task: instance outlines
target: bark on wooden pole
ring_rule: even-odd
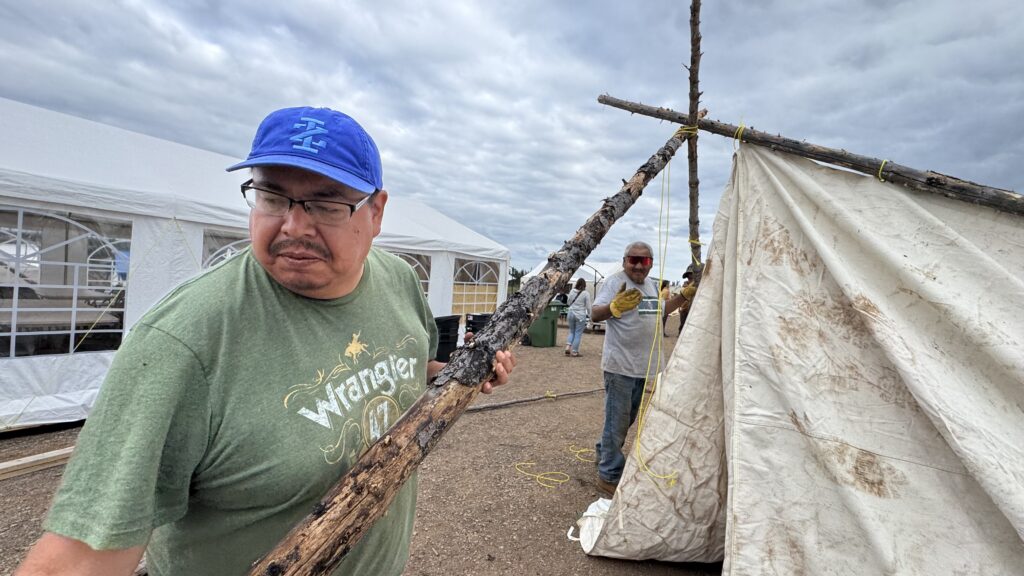
[[[475,338],[473,345],[458,349],[433,383],[421,397],[358,461],[315,507],[312,513],[295,526],[276,547],[250,569],[249,575],[272,576],[327,575],[389,506],[397,492],[437,442],[463,412],[479,391],[479,386],[490,377],[496,351],[510,348],[520,339],[534,319],[548,303],[558,288],[566,283],[607,233],[612,224],[632,206],[650,180],[660,172],[682,144],[687,135],[676,132],[636,173],[614,196],[605,199],[600,209],[556,252],[550,255],[545,268],[498,308],[487,325]]]
[[[699,185],[697,149],[698,137],[695,126],[687,143],[689,182],[689,245],[691,252],[691,257],[694,264],[699,264],[702,260],[699,229]],[[699,87],[699,68],[701,56],[700,46],[701,36],[699,29],[701,0],[692,0],[690,18],[691,46],[691,60],[688,68],[689,76],[689,118],[700,118],[698,109],[700,96]],[[699,266],[692,281],[699,282],[701,276]]]
[[[1024,215],[1024,195],[1012,191],[981,185],[932,171],[923,171],[900,165],[886,160],[860,155],[816,145],[712,120],[697,119],[698,128],[715,134],[736,138],[744,142],[848,168],[920,191],[939,194],[962,201],[981,205],[1017,215]],[[600,103],[635,113],[687,125],[693,125],[688,115],[666,108],[653,107],[604,95],[597,98]]]

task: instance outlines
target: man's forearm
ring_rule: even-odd
[[[667,300],[665,306],[665,314],[670,314],[674,311],[682,306],[687,301],[686,297],[681,294],[676,294]]]
[[[94,550],[83,542],[52,533],[45,533],[30,550],[25,560],[15,573],[15,576],[110,576],[119,575],[130,576],[138,565],[144,551],[144,546],[115,550]]]
[[[591,310],[591,320],[594,322],[602,322],[612,317],[610,305],[594,305]]]

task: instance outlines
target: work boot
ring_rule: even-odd
[[[598,476],[597,485],[599,490],[604,493],[612,497],[617,489],[618,482],[609,482]]]

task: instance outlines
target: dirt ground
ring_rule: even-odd
[[[517,363],[512,382],[489,396],[479,396],[474,406],[542,396],[591,391],[585,394],[518,404],[492,410],[465,413],[421,465],[417,516],[407,576],[588,574],[596,576],[627,575],[719,575],[722,565],[622,561],[585,556],[578,543],[567,539],[566,532],[599,495],[594,464],[580,460],[574,450],[592,449],[602,427],[603,399],[600,365],[602,334],[585,334],[579,358],[565,357],[561,346],[550,348],[517,347]],[[40,525],[63,469],[59,467],[0,481],[0,576],[9,576],[40,533]],[[78,428],[0,437],[0,462],[73,445]],[[516,468],[532,473],[561,472],[569,479],[549,489]],[[675,345],[675,337],[665,339],[665,355]],[[559,326],[559,342],[564,342],[565,324]],[[578,456],[593,459],[593,451]]]

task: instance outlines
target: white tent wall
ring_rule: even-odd
[[[443,252],[434,252],[430,254],[431,262],[428,295],[428,302],[435,316],[450,315],[453,295],[452,289],[455,260],[455,255]]]
[[[45,355],[21,358],[14,360],[0,360],[0,409],[0,429],[44,423],[72,422],[86,418],[98,394],[99,386],[115,354],[111,351],[56,355]]]
[[[498,296],[498,302],[500,303],[505,301],[508,297],[508,283],[510,259],[506,259],[499,262],[499,273]]]
[[[736,156],[733,177],[721,203],[704,282],[638,436],[640,450],[631,454],[619,490],[589,553],[616,557],[706,561],[725,556],[723,575],[756,574],[1019,574],[1024,554],[1024,219],[938,196],[924,194],[763,149],[743,145]]]
[[[143,216],[133,218],[132,239],[133,253],[130,261],[129,282],[126,301],[125,324],[128,329],[154,304],[161,299],[168,290],[201,271],[203,250],[204,226],[188,222]]]
[[[499,260],[483,259],[471,254],[451,252],[420,252],[430,256],[431,265],[428,295],[428,302],[435,316],[452,315],[454,294],[453,292],[456,258],[489,262],[497,265],[498,270],[497,303],[501,304],[507,297],[509,259]],[[384,249],[390,249],[385,244]]]
[[[77,214],[131,223],[131,248],[123,325],[128,328],[168,290],[202,269],[205,235],[211,232],[247,237],[248,209],[237,189],[248,173],[225,173],[223,168],[236,163],[236,159],[0,98],[0,210],[30,210],[45,214]],[[416,200],[394,193],[388,200],[382,231],[373,244],[388,251],[430,256],[429,302],[435,316],[451,315],[453,307],[453,283],[456,258],[492,263],[498,271],[497,302],[505,300],[510,256],[508,249]],[[113,354],[109,351],[0,358],[0,429],[75,420],[86,416]]]

